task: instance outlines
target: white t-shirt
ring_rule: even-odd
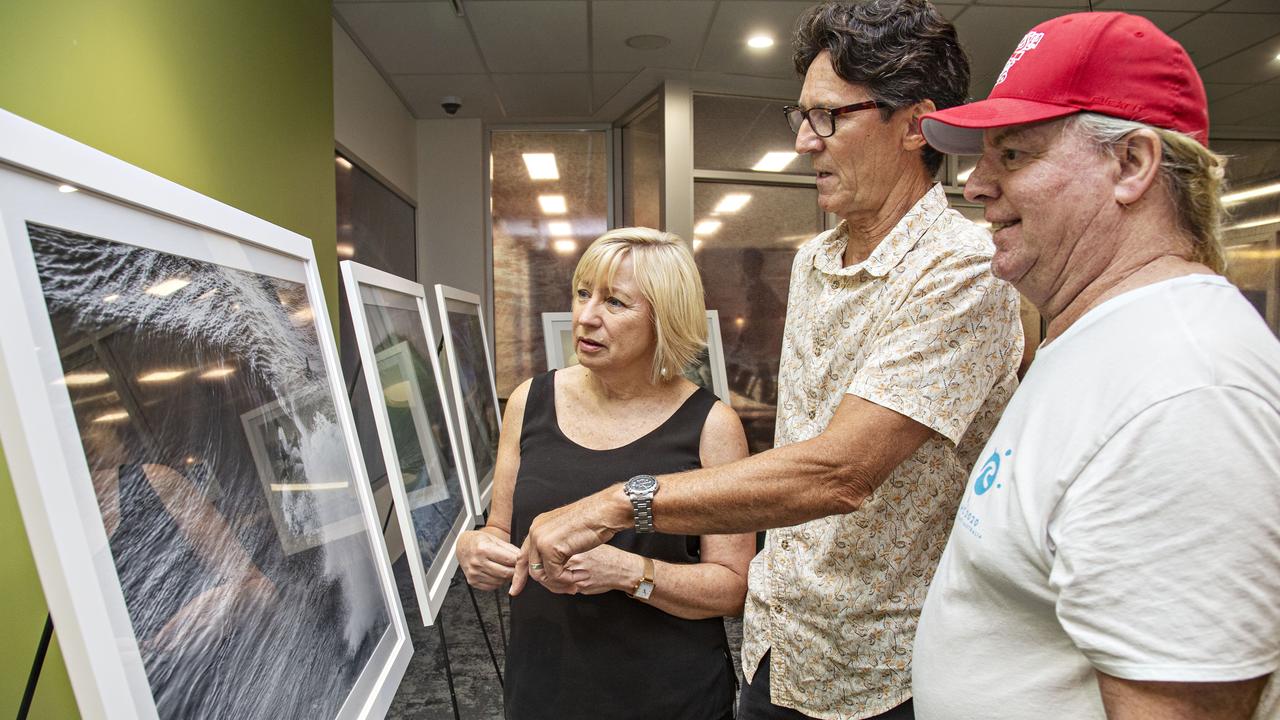
[[[1039,353],[988,442],[969,480],[953,530],[924,606],[914,649],[913,684],[916,717],[922,720],[1057,718],[1105,718],[1094,670],[1131,680],[1232,681],[1273,673],[1280,664],[1280,344],[1236,289],[1219,276],[1195,275],[1160,282],[1111,299],[1091,311]],[[1280,684],[1273,676],[1255,718],[1280,718]]]

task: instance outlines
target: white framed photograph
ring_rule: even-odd
[[[473,293],[438,284],[435,288],[445,345],[448,373],[451,383],[456,411],[456,420],[475,502],[473,508],[480,515],[487,510],[491,499],[501,421],[494,377],[494,368],[479,297]]]
[[[423,624],[433,625],[457,566],[456,545],[461,533],[473,527],[476,514],[464,489],[464,459],[449,419],[445,387],[437,353],[438,344],[428,315],[425,289],[419,284],[348,260],[339,265],[372,406],[379,444],[388,474]]]
[[[707,344],[696,360],[683,370],[685,377],[696,384],[712,392],[724,402],[729,405],[730,399],[718,311],[709,309],[706,313],[707,327]],[[577,359],[571,312],[543,312],[542,319],[548,370],[565,368],[578,363]]]
[[[366,527],[359,506],[349,488],[349,480],[340,470],[331,478],[322,478],[317,475],[331,471],[329,467],[306,468],[305,459],[316,451],[306,445],[315,438],[298,425],[297,419],[322,410],[323,405],[328,399],[324,393],[313,390],[298,400],[297,412],[290,412],[290,408],[278,399],[241,414],[241,422],[281,545],[288,556],[331,540],[361,532]]]
[[[413,651],[348,405],[311,241],[12,115],[0,111],[0,305],[9,311],[0,328],[0,434],[25,526],[82,716],[95,718],[296,717],[347,719],[383,717]],[[271,486],[306,500],[278,508]]]

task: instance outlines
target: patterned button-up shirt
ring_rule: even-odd
[[[937,432],[896,469],[856,512],[769,531],[764,550],[751,563],[744,627],[743,665],[750,678],[764,653],[771,649],[770,695],[773,703],[828,720],[865,718],[889,710],[911,697],[911,653],[919,612],[948,535],[971,467],[1014,389],[1023,343],[1017,292],[991,274],[992,243],[988,234],[949,208],[941,186],[932,187],[863,262],[842,267],[847,241],[843,225],[804,244],[794,259],[780,369],[776,446],[812,439],[826,428],[847,392],[905,415]]]

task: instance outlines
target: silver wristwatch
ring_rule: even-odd
[[[624,491],[628,496],[632,504],[635,529],[636,533],[654,533],[652,506],[652,500],[659,488],[659,483],[653,475],[638,475],[629,479],[624,485]]]

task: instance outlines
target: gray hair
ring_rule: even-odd
[[[1080,113],[1069,117],[1065,127],[1079,132],[1105,152],[1114,154],[1116,145],[1125,137],[1136,130],[1147,129],[1156,133],[1161,141],[1160,181],[1175,209],[1179,225],[1193,239],[1192,260],[1204,264],[1220,274],[1225,271],[1226,261],[1222,243],[1222,224],[1226,214],[1222,201],[1226,159],[1186,134],[1137,122],[1094,113]]]
[[[885,122],[898,110],[927,99],[932,100],[938,110],[965,103],[970,79],[969,58],[958,41],[954,26],[927,0],[867,0],[862,2],[830,2],[812,7],[799,19],[793,40],[793,62],[797,73],[804,75],[815,58],[824,50],[829,51],[836,74],[848,83],[865,85],[872,97],[884,105],[880,116]],[[922,159],[928,173],[936,173],[942,162],[943,154],[926,143],[922,151]]]

